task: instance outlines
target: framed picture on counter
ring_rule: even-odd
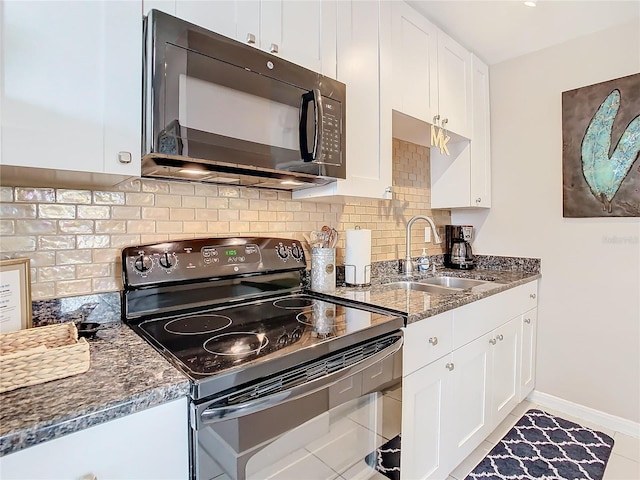
[[[0,333],[4,333],[32,327],[31,289],[30,272],[30,259],[26,258],[16,259],[0,260]]]

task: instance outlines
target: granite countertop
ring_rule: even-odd
[[[91,367],[86,373],[19,389],[0,394],[0,456],[95,425],[158,405],[187,395],[189,391],[189,380],[184,376],[127,326],[118,322],[103,325],[90,342]]]
[[[373,283],[366,287],[339,287],[335,291],[325,295],[363,303],[395,311],[405,316],[407,325],[515,287],[535,280],[541,277],[540,273],[531,272],[478,269],[467,271],[440,268],[434,273],[413,275],[409,277],[394,273],[385,276],[382,283]],[[401,281],[418,281],[431,277],[444,275],[491,281],[491,283],[459,291],[453,291],[449,294],[433,294],[421,291],[390,287],[390,283]]]

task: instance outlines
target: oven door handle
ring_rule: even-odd
[[[400,350],[403,344],[403,339],[400,335],[398,341],[373,355],[355,364],[343,368],[329,375],[294,387],[290,389],[271,395],[235,405],[206,408],[200,415],[200,423],[209,424],[233,419],[252,414],[269,408],[281,403],[292,401],[330,387],[354,374],[358,373],[375,364],[382,361],[395,354]],[[220,398],[213,402],[218,404]]]

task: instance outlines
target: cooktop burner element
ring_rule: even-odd
[[[241,356],[251,354],[259,354],[262,349],[268,345],[269,340],[264,333],[229,332],[214,337],[206,341],[202,347],[207,351],[215,355]]]
[[[178,335],[196,335],[216,332],[225,328],[232,324],[232,321],[229,317],[221,315],[200,315],[196,316],[189,316],[181,317],[170,321],[163,327],[167,332]]]
[[[291,298],[286,298],[277,300],[273,302],[273,305],[279,308],[288,309],[296,309],[296,310],[309,307],[313,304],[313,299],[309,298],[301,297],[295,297]]]

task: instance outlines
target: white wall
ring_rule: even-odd
[[[561,92],[640,72],[640,21],[635,21],[493,66],[491,70],[491,125],[493,205],[489,212],[452,213],[453,224],[470,223],[477,226],[474,253],[536,257],[543,259],[540,292],[536,390],[636,422],[640,421],[640,225],[639,218],[562,218],[562,153]],[[630,174],[640,175],[638,160]]]

